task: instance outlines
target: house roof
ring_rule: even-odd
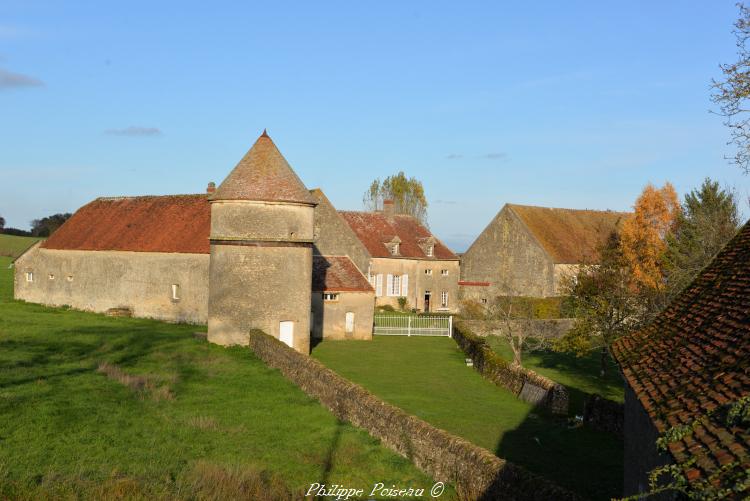
[[[42,244],[41,248],[67,250],[110,250],[144,252],[189,253],[209,253],[210,207],[205,194],[193,195],[141,196],[130,197],[99,198],[82,207]]]
[[[705,424],[697,428],[694,433],[669,446],[672,455],[679,464],[694,457],[696,463],[688,468],[685,475],[692,480],[717,471],[720,466],[737,460],[745,468],[750,467],[750,430],[746,427],[731,427],[726,420],[726,406],[740,398],[750,395],[750,223],[748,223],[685,290],[645,329],[618,340],[613,347],[613,352],[627,381],[659,432],[664,432],[673,426],[689,424],[702,416],[707,417]]]
[[[389,219],[383,213],[377,212],[340,211],[339,212],[365,246],[372,257],[401,257],[423,259],[457,260],[458,258],[450,249],[432,235],[430,231],[414,218],[406,215],[396,215]],[[434,239],[433,257],[428,257],[421,244],[427,243],[430,237]],[[392,256],[386,244],[395,240],[399,241],[399,256]]]
[[[366,277],[359,270],[349,257],[345,256],[316,256],[313,256],[313,266],[312,289],[315,292],[375,292]]]
[[[572,209],[539,207],[513,204],[507,204],[508,208],[516,214],[556,264],[594,263],[598,261],[598,250],[606,241],[613,231],[617,230],[622,221],[627,217],[628,213],[609,211],[581,210]]]
[[[211,196],[211,200],[244,200],[289,202],[315,205],[315,200],[265,131]]]

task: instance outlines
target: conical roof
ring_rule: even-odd
[[[216,190],[209,200],[243,200],[293,202],[315,205],[316,201],[312,196],[268,135],[265,130],[251,148]]]

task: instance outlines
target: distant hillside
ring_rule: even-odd
[[[29,237],[0,234],[0,256],[7,256],[15,258],[21,254],[32,245],[36,242],[43,239],[38,237]]]

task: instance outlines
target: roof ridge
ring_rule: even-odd
[[[155,195],[129,195],[107,196],[96,197],[93,201],[111,201],[131,199],[146,198],[156,198],[179,197],[185,197],[206,196],[206,193],[196,193],[192,194],[177,194]]]
[[[565,207],[551,207],[527,204],[511,203],[509,202],[504,205],[511,207],[520,207],[536,209],[559,210],[582,212],[614,213],[615,214],[631,214],[631,212],[626,211],[622,211],[610,209],[581,209]]]

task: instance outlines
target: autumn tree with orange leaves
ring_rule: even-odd
[[[668,181],[661,189],[648,184],[635,203],[633,214],[623,222],[620,238],[623,256],[631,271],[634,285],[642,293],[654,292],[659,293],[665,289],[663,257],[667,247],[667,236],[674,232],[681,209],[677,194],[673,186]]]

